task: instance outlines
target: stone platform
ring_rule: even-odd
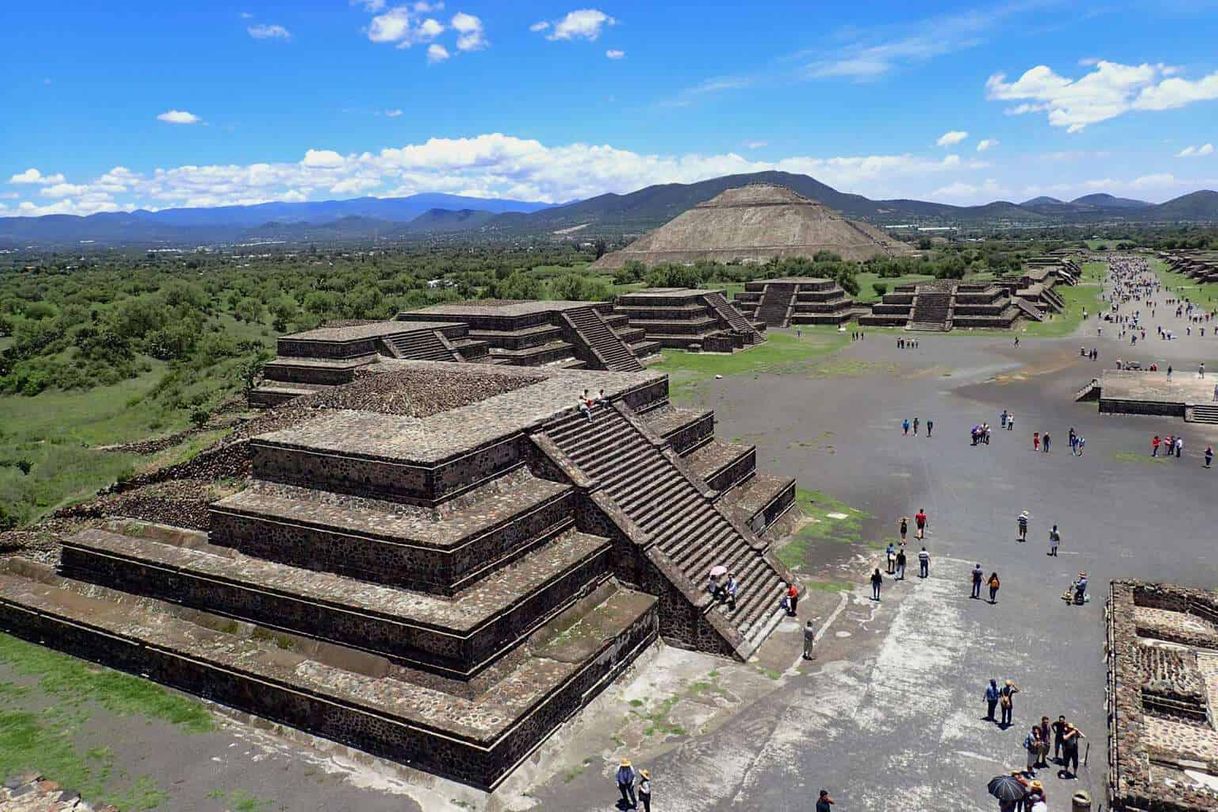
[[[1214,398],[1218,377],[1211,374],[1203,378],[1198,376],[1196,369],[1175,369],[1169,381],[1165,370],[1155,371],[1105,370],[1098,380],[1099,411],[1103,413],[1177,416],[1191,422],[1218,423],[1218,402]]]
[[[385,358],[347,383],[267,413],[254,423],[270,429],[247,438],[251,477],[243,489],[211,503],[204,532],[117,518],[63,540],[57,573],[14,561],[0,572],[0,629],[476,786],[491,788],[660,635],[673,644],[747,660],[782,618],[779,599],[791,576],[773,556],[767,534],[793,505],[794,480],[757,474],[755,447],[715,440],[713,412],[673,407],[663,373],[520,368]],[[707,572],[719,564],[736,573],[741,589],[734,609],[713,600],[706,590]],[[588,414],[578,408],[585,389],[604,395]],[[350,340],[384,338],[369,325]]]
[[[722,290],[686,288],[650,288],[620,295],[614,303],[614,314],[627,320],[632,329],[642,330],[648,340],[663,346],[697,351],[730,352],[751,347],[764,341],[765,323],[749,319],[726,299]]]

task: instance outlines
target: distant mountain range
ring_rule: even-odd
[[[1002,200],[979,206],[959,206],[907,199],[877,200],[838,191],[808,176],[772,171],[725,176],[695,183],[654,185],[628,194],[607,194],[563,205],[440,194],[422,194],[401,198],[361,198],[352,200],[107,213],[84,217],[58,215],[30,218],[0,218],[0,247],[67,247],[85,243],[140,246],[170,245],[185,246],[275,240],[286,242],[445,239],[488,239],[546,235],[587,236],[642,232],[661,225],[687,209],[731,188],[755,182],[780,184],[852,217],[883,225],[961,226],[965,227],[1048,226],[1064,224],[1218,222],[1218,192],[1202,190],[1159,204],[1096,193],[1068,201],[1042,196],[1018,204]]]

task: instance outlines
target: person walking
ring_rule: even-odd
[[[1207,446],[1204,453],[1204,468],[1211,468],[1211,464],[1214,456],[1214,452],[1212,446]]]
[[[1040,437],[1039,432],[1034,432],[1032,442],[1034,451],[1039,452],[1040,448]]]
[[[923,578],[927,578],[929,574],[930,555],[924,545],[918,555],[919,565],[919,577]]]
[[[1152,457],[1157,457],[1161,443],[1161,439],[1159,435],[1155,434],[1153,437],[1151,442],[1152,446]]]
[[[915,416],[912,423],[913,435],[916,436],[918,435],[920,421],[919,417]]]
[[[920,508],[918,512],[915,515],[915,522],[917,529],[917,538],[920,540],[924,538],[926,526],[927,526],[928,518],[924,508]]]
[[[1022,542],[1026,542],[1027,538],[1029,515],[1028,511],[1024,510],[1019,515],[1017,519],[1017,541]]]
[[[992,604],[996,604],[996,596],[1000,588],[1000,581],[996,572],[992,572],[986,582],[989,592],[989,602]]]
[[[1005,430],[1007,426],[1008,413],[1005,408],[1000,415],[1000,428]]]
[[[1050,747],[1051,727],[1049,717],[1043,715],[1039,726],[1040,738],[1040,750],[1036,767],[1039,768],[1048,768],[1048,755]]]
[[[650,772],[646,768],[639,771],[640,778],[637,789],[638,793],[638,798],[643,806],[644,812],[650,812],[651,808],[651,800],[652,792]]]
[[[1042,445],[1044,453],[1049,453],[1050,449],[1050,444],[1051,440],[1050,435],[1047,431],[1043,435],[1043,445]]]
[[[994,714],[1001,696],[999,688],[995,679],[990,679],[989,684],[985,690],[984,696],[987,707],[987,715],[984,721],[997,722]]]
[[[1013,431],[1014,423],[1014,418],[1013,413],[1008,413],[1007,418],[1007,422],[1006,427],[1008,431]]]
[[[815,641],[816,634],[814,624],[812,620],[808,620],[805,625],[803,632],[803,638],[804,644],[802,657],[806,660],[811,660]]]
[[[900,520],[899,525],[899,530],[900,540],[903,545],[905,543],[908,531],[908,517],[903,516]]]
[[[894,574],[896,563],[896,548],[894,544],[890,542],[887,546],[886,551],[886,572],[890,575]]]
[[[878,601],[880,600],[881,587],[883,582],[883,578],[878,567],[876,567],[870,579],[873,595],[873,600]]]
[[[1058,530],[1058,526],[1054,524],[1051,529],[1049,535],[1049,556],[1057,557],[1058,553],[1058,548],[1060,544],[1060,534]]]
[[[620,808],[637,809],[637,804],[634,785],[636,775],[628,758],[622,758],[615,777],[618,789],[621,795]]]
[[[984,578],[984,573],[980,563],[977,563],[972,571],[972,586],[971,599],[979,599]]]
[[[926,434],[927,438],[931,438],[933,431],[934,423],[933,419],[928,419],[926,422]]]
[[[1007,679],[1002,687],[999,691],[1000,696],[999,702],[1001,717],[1000,726],[1004,728],[1010,727],[1012,723],[1013,709],[1013,696],[1021,691],[1012,680]]]
[[[1181,458],[1182,454],[1183,444],[1184,444],[1183,439],[1180,435],[1175,438],[1175,455],[1177,459]]]
[[[908,418],[905,418],[902,423],[903,434],[907,436],[909,435],[910,422]]]
[[[896,575],[895,580],[904,580],[907,560],[904,546],[897,551],[896,564]]]

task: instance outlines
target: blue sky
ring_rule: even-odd
[[[1099,190],[1157,201],[1218,184],[1218,5],[1200,0],[1085,4],[1037,0],[1001,4],[878,2],[544,2],[332,0],[230,2],[5,3],[0,15],[0,216],[443,192],[559,201],[766,168],[805,172],[846,192],[968,203],[1048,194],[1068,198]]]

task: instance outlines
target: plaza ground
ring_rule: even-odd
[[[611,809],[617,796],[610,776],[623,755],[652,770],[657,809],[809,808],[820,786],[830,789],[842,810],[994,809],[984,785],[991,776],[1024,765],[1020,745],[1031,721],[1064,714],[1078,723],[1091,744],[1090,762],[1075,782],[1042,770],[1053,810],[1068,810],[1070,792],[1083,787],[1102,799],[1105,755],[1102,594],[1108,579],[1130,577],[1210,587],[1218,585],[1218,562],[1210,553],[1218,472],[1201,469],[1200,451],[1218,440],[1218,428],[1160,418],[1099,415],[1094,403],[1074,403],[1071,395],[1112,359],[1152,360],[1157,341],[1138,354],[1096,333],[1093,318],[1069,339],[1025,339],[1016,350],[1010,338],[921,334],[919,350],[897,350],[895,332],[879,332],[798,364],[777,356],[763,371],[733,370],[718,380],[708,366],[687,369],[680,397],[716,409],[719,437],[757,444],[760,470],[797,477],[819,523],[804,527],[794,560],[811,585],[799,619],[814,618],[823,631],[814,662],[800,661],[800,622],[785,622],[753,663],[741,664],[659,645],[523,765],[493,797],[296,734],[282,735],[220,716],[214,728],[191,733],[179,724],[90,698],[80,735],[89,748],[110,747],[112,763],[128,775],[115,791],[129,791],[143,775],[156,783],[141,797],[169,809]],[[886,583],[881,603],[870,602],[865,578],[902,517],[921,507],[930,514],[931,578]],[[1018,682],[1014,727],[1004,731],[983,720],[982,690],[990,677]],[[8,662],[0,664],[7,709],[40,713],[36,680]],[[1218,340],[1163,342],[1185,369],[1201,360],[1218,372]],[[1003,578],[997,605],[968,599],[968,571],[976,561]],[[1149,459],[1149,438],[1154,434],[1183,433],[1187,455],[1181,461]],[[1070,607],[1058,598],[1080,569],[1087,569],[1096,599],[1085,607]],[[934,419],[934,438],[902,436],[902,418]],[[995,427],[990,446],[969,446],[968,427],[985,420]],[[1065,438],[1072,426],[1088,439],[1086,457],[1071,457]],[[1029,542],[1015,542],[1015,517],[1024,508],[1032,514]],[[1053,433],[1053,453],[1034,453],[1029,439],[1034,430]],[[1061,556],[1045,555],[1049,525],[1061,525]],[[1004,407],[1016,414],[1016,431],[998,431],[998,414]],[[1079,357],[1079,343],[1100,347],[1098,364]],[[826,350],[818,333],[804,336]]]

